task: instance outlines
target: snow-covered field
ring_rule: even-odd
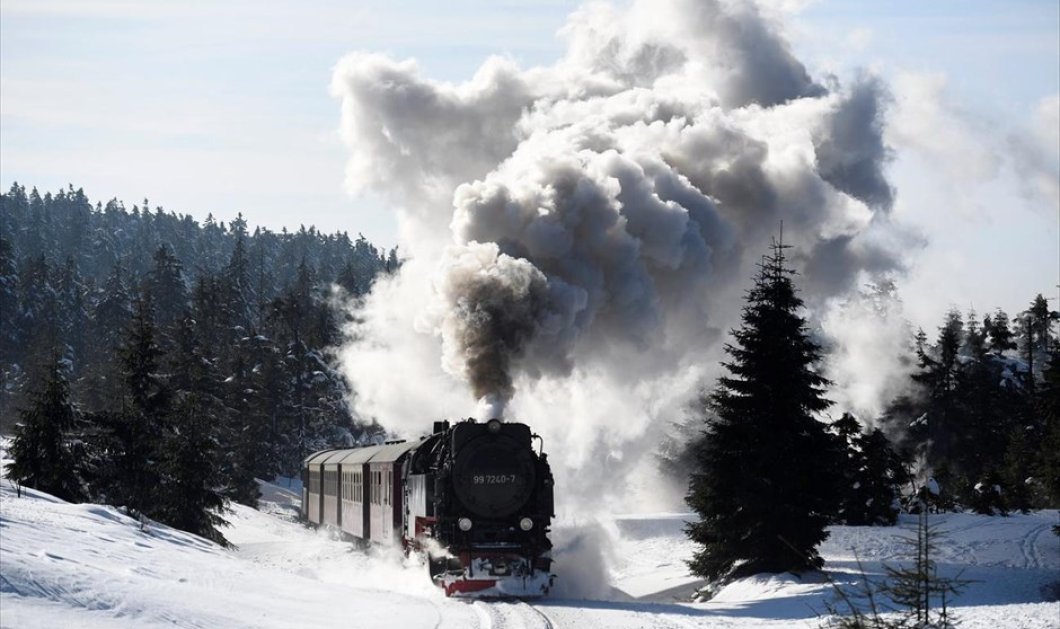
[[[608,522],[556,529],[558,594],[538,603],[449,601],[428,583],[423,567],[392,549],[362,550],[294,522],[298,489],[265,484],[262,511],[236,506],[225,534],[238,547],[227,551],[194,536],[153,524],[144,529],[111,507],[69,504],[29,489],[19,499],[9,481],[0,481],[0,626],[20,629],[38,627],[377,628],[615,627],[621,629],[665,627],[816,627],[830,590],[820,579],[801,582],[790,575],[751,578],[732,584],[709,603],[684,603],[697,583],[683,565],[691,550],[684,538],[682,514],[623,516]],[[964,628],[1060,627],[1060,604],[1055,599],[1055,582],[1060,580],[1060,545],[1048,528],[1058,520],[1057,511],[999,518],[960,514],[938,516],[948,533],[938,558],[945,571],[976,580],[953,606]],[[879,572],[880,562],[902,559],[902,528],[835,527],[823,550],[829,572],[840,582],[852,578],[854,547],[870,572]]]

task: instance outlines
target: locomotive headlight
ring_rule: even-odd
[[[531,518],[525,517],[519,521],[520,528],[524,531],[530,531],[534,524]]]
[[[469,518],[463,517],[458,519],[458,526],[460,530],[465,532],[469,531],[472,527],[472,522]]]
[[[487,422],[487,430],[491,433],[495,434],[500,432],[501,428],[501,422],[497,419],[492,419]]]

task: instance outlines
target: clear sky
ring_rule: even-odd
[[[350,196],[343,191],[344,150],[338,138],[339,108],[327,91],[332,67],[347,51],[368,50],[417,59],[426,77],[452,81],[466,80],[489,54],[506,54],[525,67],[553,62],[564,50],[555,34],[577,2],[505,1],[393,2],[344,0],[260,1],[2,0],[0,7],[0,184],[6,190],[14,180],[45,191],[74,183],[95,200],[122,199],[130,206],[143,200],[203,219],[209,212],[226,221],[242,210],[253,224],[277,228],[313,224],[326,231],[361,232],[382,246],[396,240],[395,220],[378,198]],[[945,307],[1021,310],[1036,291],[1055,295],[1060,278],[1060,208],[1052,190],[1059,189],[1060,128],[1051,103],[1060,96],[1060,4],[1054,0],[1008,1],[943,0],[916,2],[770,0],[763,9],[775,18],[815,78],[831,71],[842,79],[863,67],[884,76],[892,86],[898,107],[892,136],[897,154],[890,176],[898,191],[897,217],[930,239],[927,250],[910,254],[913,271],[902,292],[913,319],[934,326]]]

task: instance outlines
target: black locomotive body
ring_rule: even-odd
[[[450,595],[540,596],[547,593],[553,582],[548,534],[553,512],[553,479],[545,453],[533,449],[534,436],[527,425],[493,420],[482,424],[469,420],[450,426],[448,422],[435,422],[433,434],[415,442],[398,442],[377,446],[322,451],[307,458],[303,467],[302,514],[308,522],[333,527],[356,540],[384,543],[399,543],[408,551],[422,552],[427,558],[431,578]]]

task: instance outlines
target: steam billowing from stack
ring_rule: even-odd
[[[400,208],[402,247],[409,258],[397,275],[378,284],[364,304],[344,358],[361,413],[415,435],[433,417],[466,415],[470,397],[480,401],[485,416],[507,411],[546,435],[561,477],[577,470],[577,482],[565,485],[567,495],[599,496],[598,487],[636,468],[718,360],[724,333],[735,324],[754,266],[781,222],[810,308],[899,266],[894,252],[902,235],[888,220],[894,195],[882,171],[889,155],[881,137],[885,92],[873,77],[858,77],[849,86],[815,81],[753,4],[680,0],[671,2],[638,2],[623,10],[596,4],[575,12],[562,32],[568,53],[553,66],[523,70],[504,58],[489,58],[469,82],[457,85],[424,80],[413,63],[369,54],[350,54],[336,67],[332,89],[343,103],[343,134],[351,152],[346,176],[351,189],[383,192]]]

